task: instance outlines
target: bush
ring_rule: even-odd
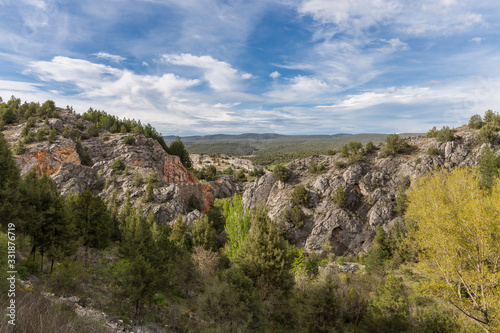
[[[282,181],[284,182],[288,180],[289,176],[289,174],[288,170],[285,166],[281,165],[277,165],[273,170],[273,172],[277,180]]]
[[[426,137],[429,138],[434,138],[438,135],[437,134],[438,131],[435,125],[434,127],[427,132]]]
[[[477,114],[472,116],[471,117],[468,124],[469,127],[475,129],[480,129],[484,124],[484,123],[481,116]]]
[[[382,157],[390,156],[399,153],[403,152],[408,146],[408,143],[402,138],[399,135],[395,134],[391,134],[387,136],[386,140],[386,144],[382,153]]]
[[[443,126],[441,130],[437,130],[435,126],[425,135],[429,138],[436,138],[436,141],[441,142],[453,141],[457,138],[454,135],[454,130],[449,128],[448,126]]]
[[[347,194],[343,186],[339,186],[336,190],[333,198],[332,198],[335,204],[340,207],[345,207],[345,206],[347,202]]]
[[[226,168],[223,172],[223,174],[228,175],[233,175],[234,173],[233,169],[230,167]]]
[[[241,181],[247,181],[247,179],[245,173],[243,169],[240,169],[236,174],[236,178]]]
[[[456,138],[454,134],[454,130],[449,128],[448,126],[443,126],[443,128],[437,132],[436,139],[436,141],[441,142],[454,141]]]
[[[347,163],[343,161],[337,161],[334,163],[335,165],[338,169],[342,169],[346,167],[347,167]]]
[[[304,186],[300,185],[294,188],[291,195],[292,196],[292,200],[295,204],[296,205],[305,205],[309,202],[310,196],[308,192],[305,188]]]
[[[122,160],[121,158],[116,158],[113,163],[112,162],[111,169],[112,169],[119,174],[121,174],[122,171],[125,170],[125,164]]]
[[[86,147],[84,149],[80,141],[77,141],[76,144],[75,150],[76,150],[78,154],[82,165],[91,166],[92,164],[92,160],[90,156]]]
[[[133,145],[135,142],[135,138],[132,136],[128,136],[124,138],[124,143],[127,145]]]
[[[193,194],[189,199],[188,204],[188,211],[190,212],[196,210],[200,211],[202,210],[202,206],[200,202],[197,197]]]
[[[375,151],[376,149],[376,148],[372,141],[370,141],[366,144],[365,149],[366,153],[370,153]]]
[[[493,142],[495,138],[496,127],[494,125],[490,124],[486,124],[480,129],[478,137],[478,142],[480,145],[484,143],[493,143]]]
[[[325,166],[321,163],[318,164],[312,161],[309,167],[309,171],[310,173],[319,174],[324,173],[326,170]]]
[[[100,129],[99,128],[96,124],[92,124],[84,131],[84,135],[87,137],[95,137],[99,136]]]
[[[438,155],[438,151],[435,145],[433,145],[429,147],[427,151],[427,154],[433,156]]]
[[[299,207],[295,205],[292,209],[288,208],[283,212],[282,218],[285,222],[292,223],[295,227],[300,228],[303,226],[305,217],[304,213],[303,213]]]
[[[14,146],[13,149],[13,153],[16,155],[20,155],[25,153],[26,149],[26,147],[23,141],[24,140],[18,140]]]

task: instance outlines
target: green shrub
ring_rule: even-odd
[[[397,154],[402,152],[408,147],[408,143],[402,138],[399,135],[395,134],[391,134],[387,136],[386,140],[386,144],[382,153],[382,157],[385,157]]]
[[[188,211],[190,212],[196,210],[202,211],[202,206],[200,202],[197,197],[193,194],[189,199],[188,204]]]
[[[493,142],[495,138],[496,128],[494,125],[487,123],[489,124],[484,125],[479,131],[478,140],[478,142],[480,145],[484,143],[493,143]]]
[[[144,180],[142,175],[143,174],[139,172],[135,174],[133,181],[133,186],[135,187],[139,187],[143,184]]]
[[[427,151],[427,154],[433,156],[438,155],[438,151],[435,145],[433,145],[429,147]]]
[[[435,125],[434,127],[427,132],[426,137],[429,138],[435,138],[437,135],[438,131]]]
[[[285,166],[281,165],[276,165],[273,170],[273,172],[277,180],[282,181],[284,182],[288,180],[289,176],[289,174],[288,170]]]
[[[308,169],[309,169],[309,172],[315,174],[320,174],[325,172],[326,170],[325,166],[321,163],[318,164],[314,162],[311,162],[311,163]]]
[[[376,148],[372,141],[370,141],[366,144],[365,149],[366,153],[370,153],[375,151],[376,149]]]
[[[308,202],[310,198],[310,196],[308,192],[305,188],[304,186],[300,185],[295,187],[294,188],[291,195],[292,196],[292,200],[295,204],[296,205],[307,205]]]
[[[334,163],[337,168],[340,169],[345,169],[343,168],[347,167],[347,163],[343,161],[337,161]]]
[[[111,169],[112,169],[119,174],[121,174],[122,171],[125,170],[125,164],[122,160],[121,158],[116,158],[113,163],[112,162]]]
[[[96,124],[92,124],[84,131],[84,135],[87,137],[95,137],[99,136],[100,129]]]
[[[484,124],[484,123],[481,116],[477,114],[476,114],[472,116],[471,117],[468,124],[469,127],[475,129],[480,129]]]
[[[31,130],[29,130],[24,138],[24,143],[29,144],[35,141],[35,133]]]
[[[133,145],[135,142],[135,138],[132,136],[128,136],[124,138],[124,143],[127,145]]]
[[[437,132],[436,139],[436,141],[441,142],[454,141],[456,138],[454,134],[454,130],[449,128],[448,126],[443,126],[443,128]]]
[[[236,178],[241,181],[247,181],[247,179],[245,173],[243,169],[240,169],[236,174]]]
[[[24,140],[18,140],[14,146],[13,149],[14,154],[19,155],[20,155],[24,154],[27,148],[26,147],[23,141]]]
[[[305,216],[301,209],[297,206],[294,206],[291,211],[291,221],[297,228],[301,228],[303,226],[304,222]]]
[[[345,207],[345,206],[347,202],[347,195],[346,191],[343,186],[339,186],[336,190],[334,195],[333,198],[332,198],[335,204],[340,207]]]

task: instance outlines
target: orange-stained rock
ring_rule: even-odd
[[[213,190],[210,184],[206,183],[202,183],[201,190],[203,198],[204,208],[205,209],[201,212],[204,213],[204,214],[209,211],[214,202],[214,195]]]
[[[179,157],[165,153],[164,173],[163,177],[166,183],[187,183],[191,184],[194,183],[198,183],[198,179],[190,172],[187,170],[181,162]]]
[[[45,148],[38,150],[28,152],[22,155],[17,156],[22,175],[26,174],[34,168],[35,168],[38,174],[45,174],[52,175],[58,171],[63,163],[67,163],[80,164],[80,160],[74,144],[69,142],[59,145],[55,149]]]

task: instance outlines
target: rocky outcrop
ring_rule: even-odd
[[[437,168],[450,168],[476,165],[482,147],[477,146],[477,131],[464,126],[456,130],[457,140],[453,142],[436,142],[434,138],[412,137],[406,139],[410,146],[407,153],[381,158],[377,152],[368,155],[364,161],[350,166],[344,169],[337,167],[338,162],[348,162],[338,155],[332,156],[316,156],[291,162],[285,166],[290,170],[290,179],[285,183],[276,180],[272,174],[268,174],[257,180],[244,191],[243,201],[246,206],[253,208],[264,202],[269,216],[283,225],[288,237],[298,246],[302,246],[308,251],[322,251],[328,244],[335,254],[343,256],[347,255],[354,256],[367,251],[372,242],[376,227],[381,224],[387,232],[396,223],[405,223],[394,211],[399,186],[410,183],[419,177]],[[299,207],[305,216],[303,225],[299,229],[282,218],[283,211],[294,206],[291,197],[293,186],[302,185],[308,190],[310,197],[308,205]],[[322,164],[327,168],[323,174],[311,174],[308,167],[313,163]],[[335,199],[337,191],[341,186],[346,192],[345,202],[339,206]],[[427,152],[430,146],[436,146],[437,155],[429,155]]]
[[[68,163],[76,165],[80,165],[80,159],[77,152],[76,153],[75,145],[70,139],[61,138],[50,145],[47,140],[30,146],[28,150],[23,154],[18,156],[18,163],[21,168],[21,174],[24,175],[33,169],[35,169],[40,173],[52,175],[58,172],[62,166]]]
[[[145,216],[152,210],[160,223],[173,223],[178,214],[182,214],[186,222],[193,221],[210,208],[216,197],[226,197],[242,189],[235,179],[224,178],[214,183],[200,183],[196,177],[183,166],[178,156],[169,155],[156,140],[148,138],[141,134],[113,134],[103,130],[97,136],[81,140],[82,151],[87,153],[91,160],[90,165],[82,165],[82,160],[75,143],[70,137],[63,137],[61,132],[74,129],[84,130],[93,124],[82,119],[77,115],[66,110],[59,109],[60,118],[49,119],[45,122],[36,124],[32,130],[34,134],[43,129],[55,129],[58,134],[51,144],[46,140],[27,144],[25,153],[16,156],[23,175],[34,169],[39,173],[50,175],[60,190],[62,195],[76,194],[89,189],[96,195],[100,195],[105,202],[120,207],[125,201],[128,193],[132,205],[141,205]],[[11,146],[21,139],[21,133],[26,124],[20,124],[15,126],[8,126],[4,133]],[[195,196],[201,204],[201,211],[188,212],[190,196]],[[145,202],[147,179],[151,179],[154,185],[154,198]],[[121,158],[125,170],[113,169],[113,163]],[[126,144],[124,138],[132,135],[133,141]]]

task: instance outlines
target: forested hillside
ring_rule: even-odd
[[[492,111],[471,118],[470,123],[457,129],[431,129],[427,135],[405,139],[395,134],[387,136],[383,145],[350,141],[331,154],[298,159],[283,165],[244,171],[240,180],[215,168],[222,156],[214,156],[203,170],[188,169],[191,161],[180,139],[168,145],[150,125],[143,126],[138,120],[121,120],[102,111],[91,110],[80,116],[68,109],[58,109],[53,102],[23,104],[15,98],[0,104],[0,195],[1,247],[15,252],[14,257],[0,255],[0,299],[4,315],[10,314],[7,306],[15,299],[16,332],[337,332],[496,332],[500,330],[500,225],[499,136],[500,116]],[[14,331],[6,320],[0,322],[0,332]],[[6,279],[13,268],[17,271],[15,284]],[[201,184],[193,173],[212,178]],[[13,284],[15,297],[8,296]]]

